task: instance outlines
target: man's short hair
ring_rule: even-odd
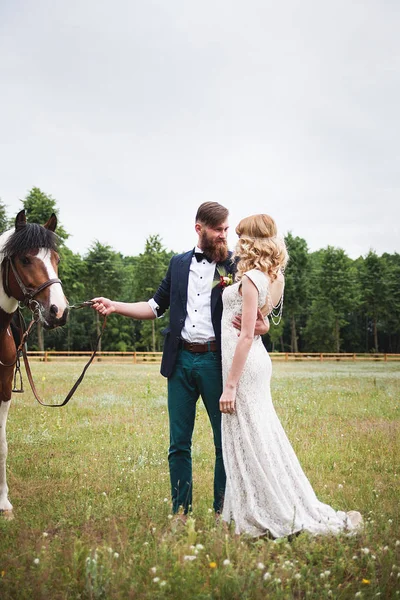
[[[227,220],[229,213],[228,209],[216,202],[203,202],[198,209],[196,216],[195,222],[198,222],[209,227],[217,227],[222,223]]]

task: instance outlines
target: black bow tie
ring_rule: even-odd
[[[212,261],[212,259],[205,254],[201,252],[195,252],[194,255],[199,263],[201,261],[204,259],[206,259],[210,264]]]

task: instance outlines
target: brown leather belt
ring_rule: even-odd
[[[212,341],[203,343],[192,343],[182,340],[182,348],[190,352],[195,353],[215,352],[217,351],[217,345],[216,341]]]

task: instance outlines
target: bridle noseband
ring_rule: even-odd
[[[8,296],[12,297],[12,293],[10,291],[9,282],[10,266],[18,286],[23,296],[22,301],[21,299],[17,299],[30,309],[33,314],[34,320],[39,320],[40,318],[41,311],[39,302],[35,298],[40,292],[53,284],[57,283],[62,284],[61,280],[58,278],[49,279],[37,287],[35,288],[27,287],[22,280],[17,270],[11,257],[5,259],[5,267],[4,290]]]

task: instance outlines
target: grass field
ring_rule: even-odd
[[[92,365],[81,387],[67,407],[61,409],[41,408],[29,392],[14,396],[8,424],[9,457],[8,480],[15,516],[13,521],[0,520],[0,599],[120,599],[188,598],[205,599],[326,598],[400,598],[400,363],[383,364],[307,363],[274,364],[273,393],[275,407],[304,468],[320,499],[342,510],[360,509],[365,518],[365,530],[357,537],[311,537],[304,533],[290,542],[237,538],[215,525],[212,509],[213,448],[210,425],[200,401],[193,445],[194,471],[194,513],[187,526],[175,531],[171,528],[167,455],[168,443],[168,423],[165,380],[159,375],[158,366],[105,365],[100,362]],[[74,382],[82,366],[77,364],[33,364],[37,387],[47,400],[59,401]]]

